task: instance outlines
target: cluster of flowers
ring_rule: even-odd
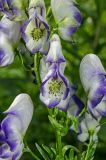
[[[24,0],[17,1],[19,0],[0,0],[0,10],[1,14],[0,29],[0,66],[6,66],[12,63],[14,59],[15,54],[15,49],[17,49],[22,39],[24,40],[27,48],[32,54],[34,54],[39,51],[40,53],[47,54],[49,49],[50,28],[46,19],[46,10],[44,0],[30,0],[28,4],[28,0],[24,1]],[[60,0],[56,2],[55,0],[51,0],[51,4],[52,10],[56,23],[58,26],[58,31],[61,37],[65,40],[69,40],[71,39],[71,35],[75,32],[80,25],[81,23],[81,16],[79,11],[76,7],[76,3],[72,0],[68,1],[62,0],[61,2]]]

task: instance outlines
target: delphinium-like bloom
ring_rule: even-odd
[[[77,7],[76,4],[75,0],[51,0],[51,5],[53,14],[56,22],[58,26],[58,31],[60,36],[65,40],[69,41],[71,40],[71,36],[76,32],[78,28],[81,24],[82,18],[80,12]]]
[[[62,50],[60,40],[58,36],[56,34],[52,36],[50,45],[50,49],[47,56],[46,60],[47,68],[47,72],[42,81],[41,88],[41,92],[40,97],[41,101],[45,103],[48,107],[52,108],[54,107],[58,107],[59,109],[66,110],[71,94],[73,94],[74,91],[73,90],[71,86],[70,88],[69,82],[65,76],[64,77],[64,72],[66,64],[65,58],[64,57],[62,53]]]
[[[8,65],[12,63],[14,59],[15,53],[14,55],[14,50],[17,46],[20,38],[20,22],[16,22],[12,21],[5,16],[1,19],[0,24],[0,66],[2,66],[3,67]]]
[[[0,144],[1,142],[0,151],[0,160],[19,160],[22,154],[24,146],[23,142],[23,138],[31,121],[33,113],[33,106],[31,98],[26,94],[21,94],[17,96],[9,108],[4,114],[6,114],[6,116],[2,122],[1,121],[0,128]]]
[[[80,75],[81,81],[83,85],[84,89],[87,94],[88,98],[88,102],[87,105],[90,112],[94,117],[98,119],[100,116],[101,115],[106,116],[106,71],[104,69],[100,60],[97,55],[91,54],[87,54],[83,59],[80,65]]]
[[[39,0],[41,1],[35,0],[36,1],[32,0],[31,0],[29,6],[29,18],[24,24],[21,29],[22,35],[23,38],[26,44],[26,46],[32,54],[34,54],[39,51],[40,52],[46,54],[48,50],[49,46],[49,41],[48,41],[50,33],[49,28],[49,26],[46,20],[46,10],[44,2],[44,0]]]
[[[93,141],[95,141],[99,138],[97,138],[97,133],[98,133],[100,129],[100,125],[98,120],[97,120],[93,117],[92,116],[90,113],[86,113],[81,122],[79,125],[78,139],[82,142],[85,142],[86,141],[91,137]]]
[[[0,0],[0,11],[5,15],[11,20],[20,21],[24,20],[26,18],[25,11],[28,1],[28,0],[23,1],[25,0]]]

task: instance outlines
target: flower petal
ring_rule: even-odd
[[[58,30],[61,37],[65,40],[66,40],[70,41],[71,39],[72,34],[75,32],[76,32],[77,28],[81,25],[82,18],[80,12],[75,5],[74,1],[65,0],[61,0],[55,1],[57,0],[51,0],[51,5],[54,17],[58,25]],[[64,11],[65,9],[65,13]]]
[[[4,15],[0,22],[0,31],[1,31],[7,35],[9,40],[11,41],[11,43],[15,44],[19,41],[20,37],[20,22],[15,22],[10,20],[5,16]]]
[[[0,66],[3,67],[8,65],[12,63],[14,59],[14,51],[9,40],[8,39],[8,38],[4,33],[0,32]]]
[[[51,39],[50,48],[49,52],[48,53],[46,61],[47,63],[50,62],[50,63],[59,62],[57,63],[65,62],[65,59],[62,53],[62,49],[59,36],[56,34],[54,34]]]
[[[44,0],[30,0],[29,7],[29,16],[31,16],[35,11],[36,13],[36,9],[38,13],[39,14],[43,17],[46,18],[46,9],[45,5]]]
[[[24,134],[26,131],[32,118],[33,112],[33,104],[31,99],[29,95],[22,93],[24,94],[19,94],[15,99],[7,111],[3,112],[6,114],[12,114],[18,116],[19,120],[20,119],[22,127],[22,133]]]
[[[89,54],[85,56],[81,62],[80,67],[80,78],[84,88],[86,92],[90,91],[88,90],[91,89],[92,86],[96,88],[97,85],[98,87],[98,74],[105,73],[105,71],[103,67],[99,58],[97,58],[99,57],[93,54]],[[95,82],[95,85],[93,85],[93,82]]]
[[[92,137],[94,141],[95,140],[97,139],[97,134],[100,129],[100,123],[99,125],[100,118],[99,121],[93,118],[91,114],[87,113],[86,113],[84,118],[82,120],[79,126],[79,128],[78,139],[83,142],[87,140],[90,136],[90,133],[92,133]]]

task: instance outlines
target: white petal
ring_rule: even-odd
[[[18,42],[20,38],[20,24],[21,26],[20,22],[17,22],[9,20],[6,16],[2,16],[4,17],[1,19],[0,25],[4,28],[4,32],[8,37],[8,38],[11,42],[15,44],[18,43]]]
[[[84,142],[88,139],[89,135],[89,134],[84,132],[84,133],[79,134],[77,137],[79,141]]]
[[[9,108],[5,113],[7,114],[11,113],[10,114],[12,113],[17,115],[21,121],[22,128],[22,132],[25,133],[27,129],[32,118],[33,112],[33,104],[31,99],[29,95],[25,94],[21,94],[17,96]]]
[[[89,135],[86,124],[85,125],[85,120],[84,118],[80,124],[81,133],[78,134],[78,139],[82,142],[86,141],[89,137]]]
[[[68,106],[70,99],[70,91],[66,99],[64,101],[62,98],[60,102],[57,106],[58,108],[62,110],[66,110]]]
[[[91,87],[95,87],[93,89],[94,91],[96,87],[97,89],[98,84],[98,80],[96,75],[98,74],[96,74],[97,72],[104,73],[105,73],[105,71],[103,67],[99,58],[97,58],[99,57],[93,54],[89,54],[85,56],[81,62],[80,67],[80,78],[84,88],[87,93]],[[95,83],[95,85],[92,84]]]
[[[91,115],[86,113],[85,116],[85,122],[88,130],[91,131],[97,132],[99,130],[100,126],[98,121],[94,119]],[[99,128],[98,129],[98,127],[99,127]]]
[[[76,33],[76,31],[78,27],[78,25],[75,19],[76,18],[70,17],[66,17],[63,21],[59,23],[59,25],[58,30],[60,35],[62,39],[70,41],[72,36],[75,31]]]
[[[106,116],[106,96],[104,96],[100,103],[96,106],[95,110],[98,111],[99,114]]]
[[[55,17],[55,20],[60,22],[61,21],[67,17],[71,17],[69,18],[73,17],[76,12],[80,12],[79,11],[73,4],[73,1],[67,0],[57,0],[59,1],[55,0],[51,0],[51,5],[54,17]]]
[[[0,32],[0,66],[2,66],[3,67],[8,65],[12,63],[14,59],[14,51],[10,42],[8,39],[8,38],[4,33]]]
[[[30,0],[29,7],[29,16],[31,16],[35,11],[36,10],[38,11],[36,12],[45,18],[46,18],[46,11],[45,4],[44,0]]]
[[[46,75],[48,71],[46,63],[46,57],[44,55],[40,62],[40,75],[42,81]]]
[[[46,61],[49,62],[62,62],[60,61],[65,62],[65,59],[62,52],[62,49],[59,37],[58,35],[54,34],[51,39],[50,48],[49,52],[48,53]]]

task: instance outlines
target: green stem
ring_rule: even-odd
[[[36,79],[39,86],[40,88],[41,82],[40,74],[39,70],[40,62],[39,53],[36,53],[34,57],[34,70],[36,75]]]
[[[90,155],[91,157],[91,150],[93,150],[92,154],[92,158],[93,156],[97,146],[97,144],[98,140],[97,142],[96,138],[94,142],[91,135],[90,140],[90,142],[89,142],[86,155],[84,160],[90,160],[91,159]]]
[[[51,11],[51,5],[48,9],[46,16],[47,17],[48,17]]]
[[[62,144],[61,135],[59,131],[56,131],[56,144],[57,154],[59,158],[59,159],[63,160],[64,159],[62,153]]]

